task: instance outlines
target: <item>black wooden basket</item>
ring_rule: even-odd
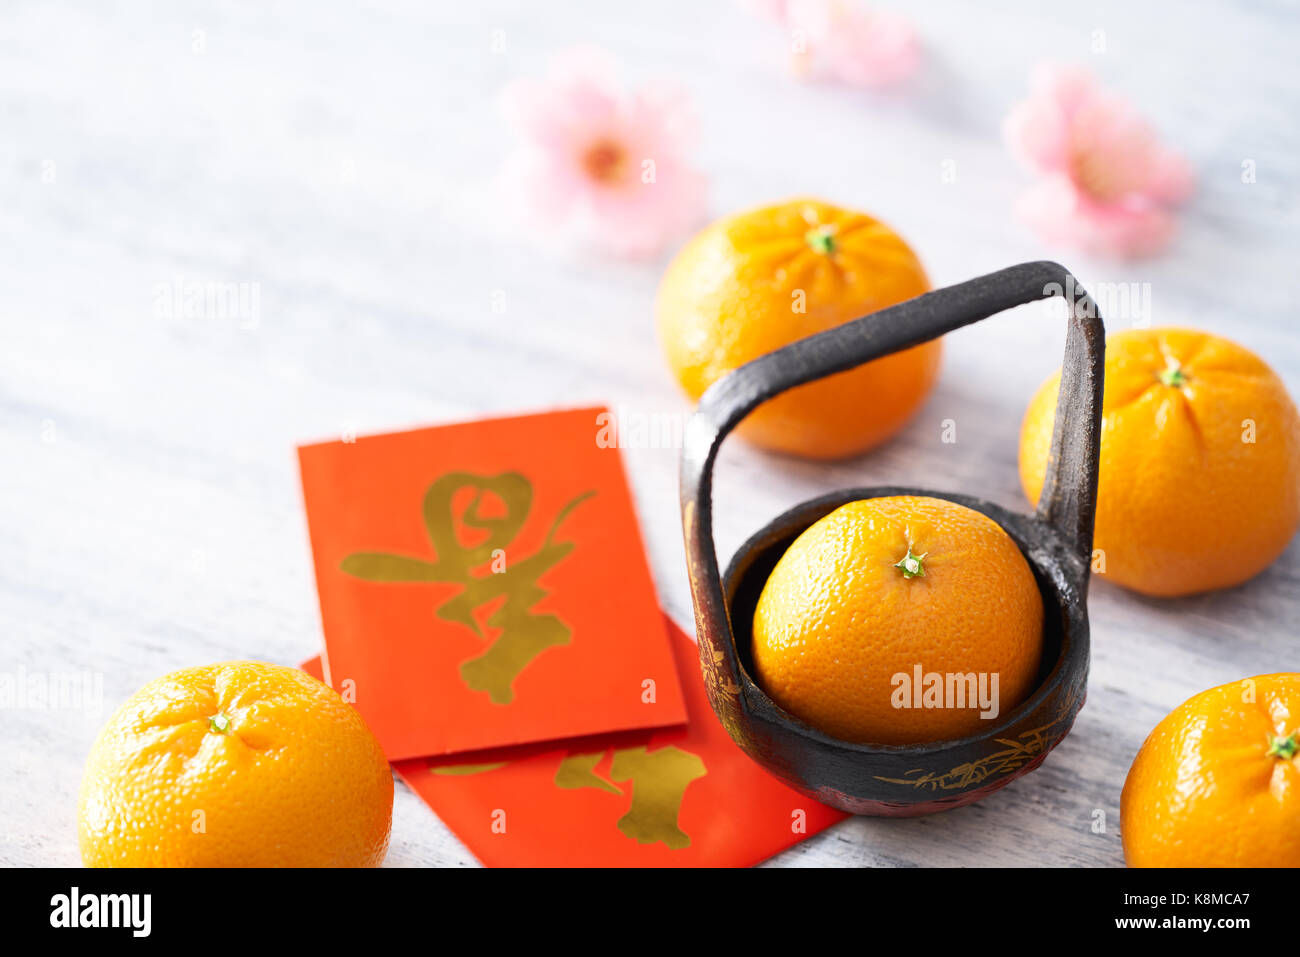
[[[1092,302],[1062,266],[1049,261],[1019,265],[930,293],[794,343],[735,370],[708,390],[687,428],[681,471],[682,520],[703,674],[712,708],[734,741],[753,759],[790,785],[826,804],[857,814],[904,816],[926,814],[971,803],[1037,766],[1069,730],[1085,696],[1089,657],[1089,632],[1086,603],[1091,561],[1103,386],[1104,328]],[[853,500],[894,495],[925,495],[954,501],[990,516],[1016,541],[1036,575],[1045,608],[1043,665],[1037,687],[1026,701],[977,735],[918,746],[881,746],[844,742],[818,731],[778,707],[751,678],[751,625],[757,597],[777,560],[804,529],[836,508]],[[746,542],[721,576],[712,534],[711,491],[713,465],[722,440],[748,414],[765,401],[792,388],[865,364],[1019,305],[1069,291],[1070,323],[1047,476],[1035,516],[1021,515],[969,495],[903,487],[851,488],[810,500],[780,515]]]

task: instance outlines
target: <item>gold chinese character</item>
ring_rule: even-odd
[[[423,519],[436,555],[435,561],[392,553],[360,552],[347,556],[340,565],[343,572],[369,581],[456,583],[462,590],[437,608],[439,618],[466,626],[482,639],[483,633],[473,612],[504,595],[505,600],[487,619],[487,626],[501,631],[482,655],[461,664],[461,678],[470,689],[487,692],[494,703],[507,704],[513,699],[513,680],[546,648],[570,642],[571,629],[554,614],[535,614],[530,609],[548,593],[539,584],[540,577],[574,550],[573,542],[553,542],[558,526],[579,503],[596,494],[594,490],[578,495],[559,511],[540,549],[532,555],[514,559],[505,551],[523,526],[532,505],[533,489],[527,478],[515,471],[489,477],[455,471],[432,482],[423,499]],[[486,533],[476,545],[463,545],[458,534],[452,504],[453,496],[463,488],[474,489],[474,497],[461,517],[461,525],[477,534]],[[495,495],[505,503],[505,514],[497,518],[479,514],[486,493]],[[474,572],[491,561],[492,567],[482,575]]]
[[[687,786],[708,772],[699,755],[669,745],[650,752],[645,746],[614,750],[609,776],[615,782],[631,782],[632,792],[631,807],[616,824],[623,834],[641,843],[662,842],[673,850],[690,846],[690,837],[679,826],[678,819]],[[618,794],[624,793],[616,785],[596,774],[594,769],[607,752],[566,755],[557,771],[553,782],[557,787],[568,789],[590,787]]]

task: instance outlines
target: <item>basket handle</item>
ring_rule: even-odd
[[[934,291],[795,342],[737,368],[708,389],[686,427],[681,465],[681,507],[687,562],[699,637],[711,641],[714,658],[736,684],[740,680],[733,641],[718,640],[731,633],[712,530],[711,494],[713,466],[721,442],[742,419],[762,403],[790,389],[853,368],[935,338],[1008,309],[1037,300],[1060,296],[1070,305],[1069,326],[1047,473],[1035,514],[1064,538],[1083,567],[1082,594],[1086,596],[1091,557],[1099,452],[1105,345],[1104,324],[1089,296],[1064,267],[1051,261],[1021,264]]]

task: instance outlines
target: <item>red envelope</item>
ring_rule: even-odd
[[[619,451],[599,438],[609,432],[606,409],[595,408],[489,420],[303,446],[299,453],[331,683],[357,706],[391,760],[678,724],[687,717],[670,644],[657,603]]]
[[[685,729],[600,736],[566,743],[491,751],[454,758],[406,760],[393,767],[482,862],[491,866],[745,866],[755,864],[848,816],[788,788],[752,761],[734,744],[709,708],[693,641],[667,618],[686,692],[689,723]],[[302,665],[319,676],[319,658]]]

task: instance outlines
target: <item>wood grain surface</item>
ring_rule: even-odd
[[[87,701],[9,702],[0,733],[0,864],[76,864],[75,804],[82,763],[100,722],[144,681],[179,667],[244,656],[294,664],[319,649],[320,625],[294,453],[297,443],[501,413],[606,401],[627,415],[682,417],[688,410],[658,354],[651,317],[661,261],[634,264],[563,258],[504,224],[494,178],[513,141],[496,108],[503,84],[541,71],[551,53],[580,42],[616,53],[634,81],[668,75],[690,92],[700,123],[695,159],[711,178],[708,217],[802,192],[873,211],[907,235],[940,285],[1029,259],[1058,258],[1090,287],[1139,291],[1106,314],[1108,328],[1186,324],[1222,333],[1261,353],[1300,394],[1295,248],[1300,235],[1300,75],[1293,69],[1300,15],[1290,2],[908,4],[927,45],[926,67],[908,92],[884,96],[799,83],[782,70],[786,39],[735,4],[664,0],[653,4],[553,3],[210,4],[180,0],[168,4],[11,2],[0,13],[0,570],[0,671],[13,677],[82,675]],[[1119,793],[1132,756],[1158,718],[1196,691],[1248,675],[1299,668],[1300,544],[1263,574],[1234,590],[1177,601],[1147,600],[1098,581],[1091,596],[1093,660],[1088,700],[1072,733],[1038,770],[974,806],[921,820],[851,819],[774,859],[773,865],[1120,865]],[[721,556],[785,507],[838,486],[900,484],[961,491],[1025,510],[1015,469],[1019,422],[1032,391],[1060,363],[1066,326],[1049,306],[1028,306],[948,336],[940,385],[904,434],[869,456],[827,467],[763,454],[732,440],[718,463],[715,524]],[[1009,211],[1026,178],[1001,145],[999,124],[1040,59],[1080,60],[1134,101],[1194,164],[1199,184],[1168,254],[1148,262],[1115,265],[1044,246]],[[677,448],[670,442],[625,451],[661,601],[679,622],[691,620],[677,507]],[[390,865],[471,865],[474,858],[412,794],[399,786]],[[257,306],[233,318],[168,315],[166,288],[185,282],[242,284]]]

